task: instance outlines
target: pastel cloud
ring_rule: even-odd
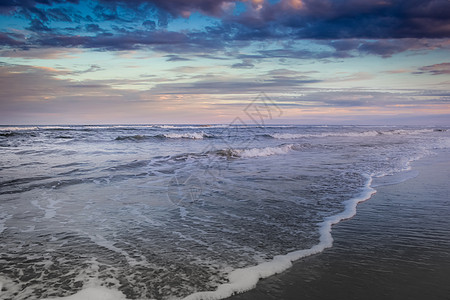
[[[72,120],[92,118],[95,114],[105,116],[102,121],[111,123],[123,111],[124,119],[144,122],[179,119],[186,111],[193,120],[213,119],[227,122],[260,91],[265,91],[286,110],[284,115],[293,117],[299,114],[324,117],[331,114],[352,115],[376,113],[392,115],[397,111],[407,114],[448,114],[450,64],[447,59],[450,48],[450,2],[446,0],[350,0],[112,0],[8,0],[0,2],[0,56],[5,63],[0,66],[0,118],[11,121],[12,115],[23,121],[34,113],[48,118],[72,112]]]
[[[421,67],[418,72],[415,72],[415,74],[419,74],[428,73],[434,75],[441,75],[450,74],[450,63],[439,63],[441,64],[437,64],[426,66]]]

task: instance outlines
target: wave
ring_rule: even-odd
[[[305,257],[313,255],[321,252],[328,248],[332,247],[333,239],[331,234],[332,226],[346,219],[353,217],[356,213],[356,208],[359,203],[368,200],[376,192],[371,186],[372,178],[367,176],[367,182],[361,194],[356,197],[346,201],[344,211],[336,215],[326,218],[320,225],[320,235],[319,244],[307,249],[294,251],[284,255],[280,255],[276,256],[271,260],[252,267],[237,269],[228,274],[228,283],[220,284],[215,291],[196,292],[182,299],[185,300],[222,299],[229,297],[237,293],[243,293],[256,287],[257,282],[261,279],[280,273],[290,268],[293,262]]]
[[[167,133],[148,136],[150,135],[135,135],[119,136],[114,139],[117,141],[124,141],[128,140],[133,141],[140,141],[150,139],[192,139],[197,140],[207,138],[213,138],[216,136],[209,134],[207,134],[203,132],[193,132],[191,133]]]
[[[89,286],[73,295],[65,297],[52,298],[46,298],[42,300],[60,300],[64,299],[69,300],[74,300],[97,299],[120,300],[127,300],[126,296],[121,292],[115,289],[110,288],[106,288],[99,285],[92,285],[94,286]]]
[[[152,138],[150,136],[140,135],[134,135],[130,136],[119,136],[114,139],[117,141],[124,141],[128,140],[135,141],[146,140],[144,139]]]
[[[411,134],[409,135],[421,134],[425,133],[436,132],[440,130],[432,129],[417,129],[413,130],[405,129],[395,129],[397,130],[393,130],[383,131],[379,133],[381,134],[400,135]],[[441,129],[440,131],[442,131]],[[444,129],[443,131],[445,131]]]
[[[23,137],[37,137],[39,133],[26,131],[7,131],[1,132],[0,130],[0,137],[4,138]]]
[[[304,145],[296,144],[285,144],[280,146],[272,147],[257,148],[241,149],[228,149],[216,151],[218,155],[229,157],[231,158],[236,157],[249,158],[262,157],[276,155],[281,155],[286,154],[293,150],[299,150],[305,147]]]
[[[236,269],[230,272],[227,277],[228,282],[221,284],[213,291],[204,291],[196,292],[187,296],[182,300],[193,300],[216,299],[216,300],[228,298],[237,293],[242,293],[255,288],[259,280],[281,273],[292,267],[293,262],[305,257],[320,253],[333,246],[333,238],[331,234],[332,226],[346,219],[353,217],[356,213],[356,209],[358,204],[371,198],[376,191],[371,186],[372,178],[367,175],[367,181],[361,193],[357,196],[344,202],[345,208],[341,213],[325,218],[323,222],[319,224],[319,232],[320,234],[319,243],[308,249],[297,250],[283,255],[277,255],[270,260],[250,267]],[[123,300],[127,299],[123,293],[116,289],[103,287],[99,285],[87,286],[72,296],[56,298],[62,300],[77,300],[86,299],[90,297],[114,300]]]
[[[17,135],[17,133],[8,131],[9,132],[1,133],[0,132],[0,137],[11,137]]]
[[[211,125],[205,124],[203,125],[154,125],[155,128],[168,129],[190,129],[209,128],[220,128],[229,127],[230,125],[219,124]]]
[[[163,160],[172,161],[183,161],[190,160],[207,159],[209,160],[211,156],[216,156],[228,159],[250,158],[254,158],[270,156],[275,155],[283,155],[287,154],[292,151],[300,151],[307,148],[311,148],[311,144],[285,144],[274,147],[254,148],[250,148],[238,149],[228,148],[219,150],[215,150],[199,153],[187,153],[179,154],[163,158]]]
[[[395,130],[389,130],[383,131],[375,130],[371,130],[360,132],[328,132],[317,134],[308,134],[286,133],[281,133],[267,134],[263,136],[269,136],[276,139],[293,139],[321,137],[371,137],[383,135],[411,135],[428,133],[435,132],[442,132],[446,129],[418,129],[414,130],[400,129]]]
[[[205,132],[193,132],[191,133],[167,133],[159,135],[157,136],[171,139],[199,139],[210,138],[214,138],[214,135],[203,133]]]
[[[14,131],[31,130],[38,130],[39,128],[40,127],[32,126],[25,127],[17,126],[8,126],[6,127],[0,127],[0,131]]]

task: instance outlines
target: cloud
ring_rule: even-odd
[[[27,29],[32,32],[26,39],[6,31],[0,34],[0,44],[15,48],[54,47],[77,47],[113,50],[125,50],[149,47],[159,51],[179,53],[207,49],[211,52],[241,46],[246,43],[286,40],[293,41],[307,39],[327,43],[333,50],[316,52],[300,51],[283,54],[279,51],[265,54],[295,58],[322,58],[326,57],[341,58],[351,57],[358,53],[388,57],[407,50],[427,49],[426,40],[435,39],[447,40],[450,36],[450,2],[446,0],[416,0],[412,1],[396,0],[385,1],[373,0],[357,0],[347,1],[325,0],[282,0],[278,1],[258,0],[249,1],[227,0],[96,0],[89,6],[74,0],[16,1],[2,1],[0,12],[26,19],[29,23]],[[194,12],[215,17],[216,21],[194,30],[165,31],[168,24],[173,18],[188,18]],[[56,26],[56,22],[72,25],[76,24],[72,31]],[[82,9],[74,9],[74,4],[79,4]],[[109,27],[99,26],[105,22],[109,23]],[[236,10],[239,2],[241,11]]]
[[[249,94],[251,95],[260,93],[262,91],[269,90],[274,93],[278,93],[283,92],[297,90],[307,85],[321,82],[322,81],[305,75],[291,74],[287,74],[283,75],[270,72],[256,78],[252,76],[242,76],[237,78],[220,74],[213,74],[209,73],[202,76],[195,75],[182,82],[163,82],[154,86],[150,91],[155,94],[201,94],[214,95]],[[194,68],[184,67],[175,69],[172,71],[190,74],[189,70]]]
[[[18,58],[33,59],[37,58],[38,59],[75,59],[82,50],[81,49],[55,48],[34,48],[30,49],[24,49],[26,50],[18,49],[10,49],[0,50],[0,56],[3,57]]]
[[[2,64],[0,70],[0,118],[3,122],[16,124],[21,123],[73,123],[82,122],[86,123],[99,122],[113,122],[116,117],[132,116],[145,118],[149,111],[144,107],[155,101],[151,96],[144,101],[140,100],[140,92],[134,90],[118,89],[113,87],[117,82],[112,81],[108,82],[102,81],[74,81],[67,79],[61,79],[58,75],[67,73],[67,71],[61,71],[49,68],[40,68],[29,66]],[[154,111],[158,111],[163,108],[154,106]]]
[[[177,81],[172,77],[168,78],[158,77],[124,80],[90,80],[78,81],[60,77],[71,71],[40,67],[0,64],[0,119],[7,123],[113,123],[140,122],[145,123],[166,122],[172,120],[198,122],[200,117],[203,122],[220,121],[228,122],[261,91],[270,91],[268,96],[281,107],[285,116],[300,116],[304,113],[321,118],[343,118],[347,116],[358,116],[364,121],[361,116],[375,113],[379,116],[405,114],[417,115],[434,114],[450,114],[449,108],[450,94],[448,90],[425,90],[375,91],[371,89],[326,89],[313,87],[321,81],[314,78],[316,72],[300,72],[289,69],[275,69],[262,74],[256,78],[248,75],[237,78],[218,73],[199,76],[197,72],[190,74],[188,69],[184,70],[186,77]],[[142,84],[149,85],[149,80],[153,84],[151,89],[141,90],[130,88]],[[435,71],[443,66],[427,66]],[[95,70],[97,66],[92,66],[88,69]],[[351,79],[351,75],[343,79]],[[188,114],[191,119],[186,119]]]
[[[52,30],[42,22],[40,19],[35,18],[30,21],[30,26],[25,29],[27,29],[35,32],[39,32],[43,31],[48,32]]]
[[[253,65],[252,60],[248,59],[244,59],[241,63],[238,63],[231,65],[231,68],[242,69],[249,69],[254,68],[254,63]]]
[[[361,89],[342,89],[338,90],[334,89],[315,89],[307,88],[302,90],[301,94],[292,93],[281,96],[272,96],[272,99],[276,101],[279,105],[284,107],[321,108],[348,109],[369,108],[380,113],[384,110],[395,111],[399,113],[403,110],[418,110],[419,113],[421,109],[431,110],[442,113],[450,113],[448,106],[449,98],[449,91],[418,90],[386,91],[377,91]]]
[[[3,46],[8,46],[14,48],[24,47],[26,43],[25,40],[25,36],[21,34],[10,33],[6,33],[0,32],[0,45]]]
[[[395,70],[390,70],[384,71],[381,73],[392,74],[396,74],[409,73],[412,71],[405,69],[393,69]]]
[[[89,32],[98,32],[103,31],[98,24],[94,24],[90,23],[92,24],[86,24],[85,27],[86,31]]]
[[[450,49],[450,44],[448,39],[425,39],[403,38],[401,39],[380,39],[376,40],[360,39],[347,39],[324,41],[320,42],[321,44],[330,46],[336,50],[334,57],[350,57],[358,55],[377,55],[385,58],[390,57],[396,54],[408,51],[413,51],[417,52],[424,51],[428,51],[438,49]]]
[[[166,55],[167,61],[171,62],[184,61],[190,61],[191,59],[183,57],[181,57],[178,55],[170,54],[172,55]]]
[[[426,66],[424,66],[418,69],[420,70],[412,74],[422,74],[427,73],[433,75],[441,75],[450,74],[450,63],[439,63],[441,64],[437,64]]]
[[[70,73],[73,74],[77,74],[75,75],[90,73],[102,70],[104,69],[99,66],[95,64],[94,64],[92,65],[87,69],[79,71],[74,71]]]
[[[450,13],[450,2],[443,0],[418,0],[412,1],[394,0],[389,1],[369,0],[337,1],[328,0],[303,0],[297,10],[286,4],[286,1],[280,1],[271,5],[267,3],[259,12],[257,17],[244,14],[234,20],[249,27],[266,27],[270,24],[275,30],[281,27],[290,28],[293,36],[300,38],[333,39],[350,38],[442,38],[450,36],[450,30],[447,17]]]
[[[178,16],[187,17],[193,12],[198,11],[210,15],[219,16],[225,13],[229,7],[229,5],[240,1],[234,0],[129,0],[125,2],[118,0],[100,0],[100,2],[110,5],[118,6],[125,4],[130,7],[138,8],[144,5],[151,5],[176,17]]]

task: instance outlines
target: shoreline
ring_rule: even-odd
[[[450,230],[450,220],[446,220],[450,214],[449,199],[450,189],[447,185],[450,179],[450,151],[440,150],[436,155],[427,156],[411,163],[411,170],[416,176],[406,175],[405,180],[400,182],[374,184],[376,191],[368,201],[362,201],[358,206],[358,212],[351,219],[343,220],[332,227],[333,246],[319,253],[302,258],[294,262],[292,267],[282,273],[260,280],[254,289],[226,298],[230,300],[320,299],[384,299],[388,298],[403,299],[449,299],[450,289],[444,278],[450,278],[450,254],[445,250],[450,248],[450,236],[445,235],[445,229]],[[429,192],[434,197],[427,201]],[[441,224],[441,228],[432,228],[437,224]],[[402,171],[397,177],[407,173]],[[429,247],[436,244],[442,247]],[[435,210],[440,213],[435,217]]]
[[[377,191],[371,187],[373,178],[368,175],[364,188],[358,195],[344,202],[344,210],[338,214],[327,217],[320,224],[319,231],[320,235],[319,239],[319,243],[307,249],[301,249],[282,255],[278,255],[266,262],[250,267],[233,270],[228,276],[230,282],[219,285],[215,291],[202,291],[191,294],[181,299],[185,300],[218,299],[227,299],[237,293],[241,294],[252,290],[258,285],[260,281],[285,272],[291,268],[299,260],[322,253],[326,249],[333,247],[332,227],[344,220],[350,219],[356,215],[358,204],[369,200]]]

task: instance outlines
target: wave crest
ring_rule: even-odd
[[[316,138],[327,137],[371,137],[383,135],[409,135],[429,133],[443,130],[429,129],[419,129],[413,130],[399,129],[396,130],[387,130],[383,131],[375,130],[371,130],[360,132],[326,132],[318,134],[284,133],[279,133],[269,134],[270,137],[277,139],[290,139],[311,138],[318,137]]]
[[[298,151],[307,147],[307,144],[285,144],[274,147],[255,148],[241,149],[226,149],[217,151],[216,154],[230,158],[250,158],[263,157],[275,155],[283,155],[288,153],[294,150]]]
[[[215,136],[201,132],[193,132],[191,133],[167,133],[159,135],[161,137],[173,139],[197,139],[212,138]]]

